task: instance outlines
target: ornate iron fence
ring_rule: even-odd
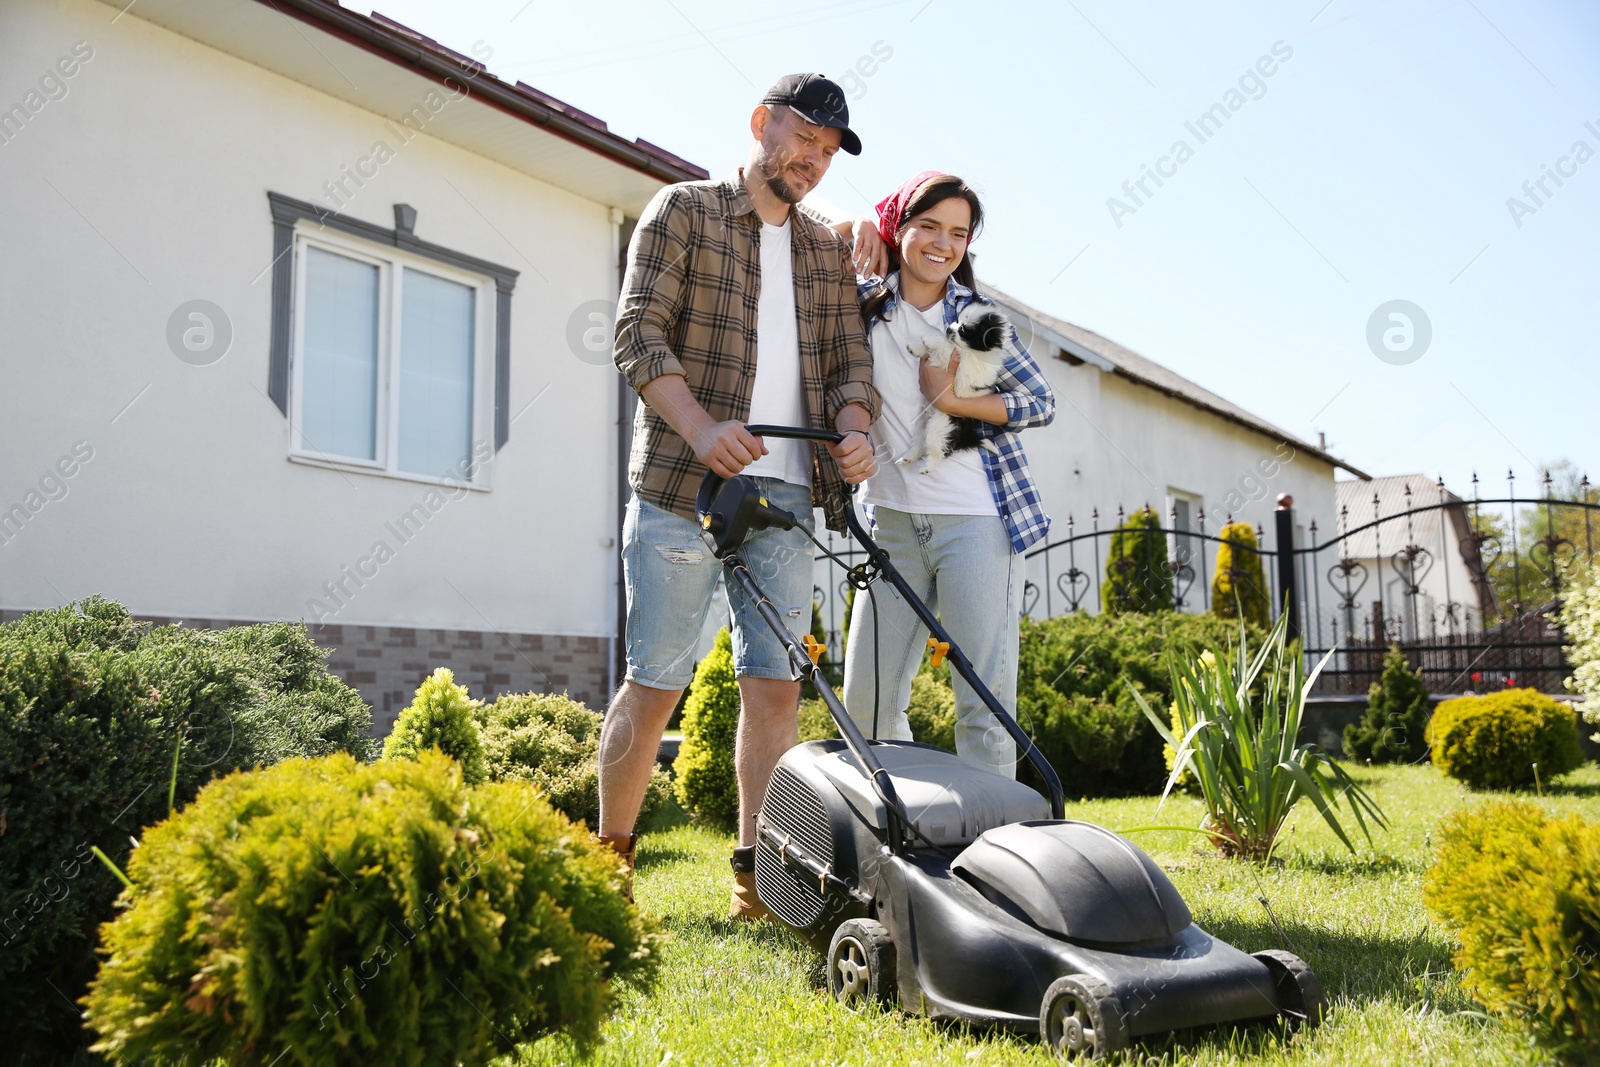
[[[1324,541],[1314,518],[1305,529],[1307,545],[1296,545],[1293,499],[1280,495],[1271,530],[1255,525],[1255,548],[1232,543],[1232,584],[1250,581],[1258,561],[1272,619],[1289,610],[1291,635],[1300,639],[1311,663],[1336,649],[1316,692],[1362,694],[1380,675],[1388,645],[1398,643],[1434,693],[1477,691],[1514,685],[1560,694],[1568,670],[1555,617],[1564,580],[1563,565],[1580,556],[1592,561],[1600,519],[1600,501],[1585,476],[1571,499],[1558,499],[1547,471],[1541,497],[1518,496],[1510,473],[1505,497],[1482,498],[1476,474],[1470,499],[1453,495],[1439,479],[1426,502],[1407,483],[1399,506],[1384,513],[1375,491],[1369,520],[1341,506],[1336,532]],[[1130,519],[1120,506],[1114,523],[1103,528],[1099,508],[1090,511],[1089,530],[1080,530],[1073,514],[1065,518],[1066,536],[1028,552],[1032,572],[1043,569],[1043,582],[1027,581],[1022,611],[1040,619],[1077,611],[1100,613],[1107,595],[1127,600],[1126,584],[1107,581],[1110,540]],[[1165,558],[1137,560],[1139,574],[1155,576],[1175,610],[1210,611],[1222,539],[1217,510],[1195,509],[1195,528],[1178,528],[1175,509],[1169,507],[1166,524],[1145,529],[1166,539]],[[842,663],[842,633],[848,582],[815,587],[833,664]],[[863,555],[830,537],[829,548],[853,563]],[[1146,552],[1155,552],[1153,535],[1137,542]]]

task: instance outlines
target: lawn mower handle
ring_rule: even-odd
[[[840,443],[845,435],[839,431],[798,427],[791,427],[763,424],[746,424],[745,429],[754,436],[814,441],[832,444]]]

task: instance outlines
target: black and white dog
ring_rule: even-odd
[[[1011,329],[1009,322],[991,301],[977,298],[970,303],[947,328],[943,339],[919,343],[908,347],[910,354],[939,368],[947,368],[953,353],[960,357],[952,388],[955,397],[968,398],[993,393],[1006,358],[1005,343]],[[908,451],[895,461],[906,466],[920,459],[925,460],[919,473],[930,474],[941,460],[956,451],[979,447],[979,419],[946,415],[929,402],[926,407],[920,432],[914,434]]]

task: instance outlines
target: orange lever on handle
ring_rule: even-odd
[[[805,633],[803,637],[803,645],[813,664],[816,664],[826,647],[824,643],[820,642],[810,633]]]
[[[940,641],[931,636],[927,639],[927,647],[931,650],[930,665],[936,669],[942,666],[944,660],[948,655],[950,647],[949,643]]]

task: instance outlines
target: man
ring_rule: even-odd
[[[642,400],[635,422],[628,476],[634,491],[624,525],[627,673],[605,717],[600,748],[600,839],[623,856],[631,872],[636,819],[665,725],[694,672],[693,651],[717,582],[723,581],[732,613],[733,647],[741,704],[735,756],[740,798],[739,844],[730,915],[750,920],[767,914],[754,891],[755,818],[778,757],[796,743],[799,688],[785,650],[701,540],[693,504],[704,472],[755,477],[769,501],[800,516],[809,531],[813,504],[824,506],[830,528],[843,529],[846,487],[871,475],[873,458],[866,431],[877,411],[871,357],[860,320],[848,250],[834,232],[794,207],[823,178],[836,151],[861,152],[840,87],[818,74],[783,77],[764,97],[749,119],[753,142],[747,166],[726,181],[682,183],[664,188],[644,211],[631,242],[616,326],[615,361]],[[760,530],[740,550],[773,606],[799,630],[809,629],[812,582],[811,547],[804,531]],[[755,437],[745,423],[831,426],[846,435],[824,455],[811,443]]]

